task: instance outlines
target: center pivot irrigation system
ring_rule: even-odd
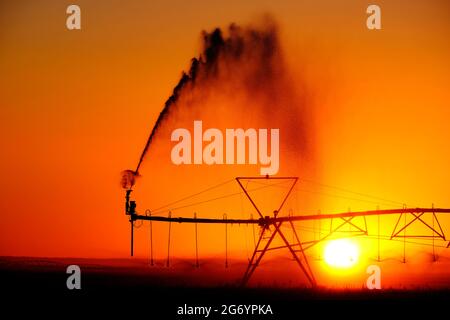
[[[263,258],[264,254],[271,250],[288,249],[306,277],[312,287],[316,286],[315,278],[306,256],[305,251],[320,242],[329,239],[331,235],[340,230],[346,225],[355,229],[356,235],[368,235],[368,231],[366,219],[367,216],[378,216],[378,261],[380,256],[379,250],[380,230],[380,222],[379,217],[383,215],[399,215],[396,223],[390,236],[390,240],[397,238],[403,238],[404,248],[404,263],[405,261],[405,254],[406,238],[418,238],[432,241],[434,258],[434,242],[435,238],[447,241],[439,220],[437,214],[450,214],[450,209],[436,208],[409,208],[405,207],[398,209],[377,210],[328,214],[294,215],[281,216],[280,213],[298,181],[298,177],[286,177],[260,176],[258,177],[237,177],[236,181],[260,217],[256,219],[228,219],[226,215],[221,219],[189,217],[172,217],[170,211],[168,216],[153,216],[148,209],[145,215],[137,214],[135,201],[130,200],[131,189],[126,190],[126,214],[130,216],[131,236],[131,256],[133,256],[134,224],[137,220],[148,221],[157,221],[170,223],[174,222],[181,223],[208,224],[252,224],[260,227],[260,233],[254,250],[242,279],[242,285],[246,285]],[[264,215],[261,209],[256,204],[249,191],[241,181],[262,180],[283,180],[291,183],[277,208],[271,212],[271,215]],[[320,234],[319,238],[312,241],[301,241],[293,222],[303,221],[324,220],[330,220],[330,231],[324,235]],[[406,234],[406,229],[415,223],[421,223],[429,229],[431,234]],[[281,228],[283,224],[292,230],[292,239],[286,236]],[[364,227],[360,227],[352,220],[356,217],[364,217]],[[283,245],[279,246],[270,246],[277,236],[281,238]],[[425,214],[431,214],[432,224],[425,221]],[[410,222],[406,220],[408,214],[411,218]],[[404,224],[400,223],[404,216]],[[198,265],[198,250],[197,252],[197,267]],[[335,219],[338,223],[333,226]],[[446,247],[450,247],[450,240]]]

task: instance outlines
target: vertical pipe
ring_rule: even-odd
[[[404,243],[403,250],[403,263],[406,263],[406,215],[407,215],[405,212],[404,217],[404,236],[403,239],[404,237],[403,245]]]
[[[377,240],[378,244],[378,262],[380,262],[380,214],[377,215],[378,223],[378,227],[377,225],[378,231],[378,236]],[[377,210],[379,210],[379,206],[377,206]]]
[[[319,241],[321,238],[321,219],[319,219]],[[318,209],[318,215],[322,214],[321,213],[320,209],[319,211]]]
[[[134,254],[134,249],[133,251],[134,245],[134,230],[133,219],[131,215],[130,219],[131,233],[131,256],[135,255]]]
[[[292,224],[292,243],[295,243],[295,236],[294,231],[294,227]],[[289,213],[288,216],[291,217],[292,217],[293,214],[291,209],[290,211],[289,209]],[[313,227],[314,235],[315,237],[315,231]],[[314,222],[313,220],[313,224],[314,226]]]
[[[228,253],[227,234],[227,223],[225,223],[225,268],[228,268]],[[223,214],[223,219],[226,220],[227,220],[227,213]]]
[[[171,221],[169,221],[168,238],[168,244],[167,255],[167,259],[166,266],[169,267],[170,252],[170,248],[171,232]],[[171,218],[171,213],[169,210],[168,217]]]
[[[149,223],[150,231],[150,265],[153,266],[154,266],[153,253],[153,249],[152,232],[152,222],[150,219]],[[148,216],[151,216],[151,212],[149,211],[147,212],[146,212]]]
[[[252,223],[252,230],[253,234],[254,246],[256,249],[256,244],[255,229],[255,225],[256,224]],[[253,214],[251,214],[250,217],[251,220],[253,220]]]
[[[433,262],[437,261],[436,260],[435,251],[435,223],[434,225],[435,219],[435,214],[433,210],[432,215],[432,238],[433,256]],[[433,202],[432,207],[434,210],[434,204]]]
[[[348,230],[350,236],[351,229],[351,225],[352,224],[348,223]],[[352,212],[351,211],[351,208],[348,208],[348,213]]]
[[[199,268],[198,250],[198,231],[197,222],[195,222],[195,238],[196,254],[196,267]],[[194,219],[198,218],[197,217],[196,213],[194,211]]]
[[[317,242],[320,242],[321,238],[321,220],[319,217],[318,222],[318,238]],[[315,249],[317,253],[317,257],[320,261],[321,257],[320,250],[316,247],[316,249]],[[318,214],[320,217],[321,212],[322,211],[318,210]]]

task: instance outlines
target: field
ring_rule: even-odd
[[[149,267],[147,260],[137,259],[24,258],[12,257],[1,257],[0,262],[0,279],[3,292],[8,292],[6,300],[27,299],[39,305],[53,304],[72,305],[77,306],[78,311],[87,305],[92,310],[109,313],[118,308],[131,312],[142,312],[162,315],[166,318],[184,318],[176,314],[178,309],[193,306],[210,306],[219,312],[208,316],[220,318],[239,315],[221,315],[225,304],[233,312],[233,306],[247,305],[270,306],[274,314],[264,315],[253,314],[252,318],[284,318],[296,313],[302,314],[307,311],[322,315],[333,313],[355,315],[355,308],[367,310],[381,310],[400,315],[411,313],[419,309],[423,311],[445,308],[446,302],[450,302],[450,290],[443,287],[438,288],[422,287],[405,289],[393,288],[378,290],[370,290],[359,288],[345,288],[335,289],[320,287],[316,289],[310,289],[297,284],[283,285],[273,282],[269,285],[255,279],[251,286],[244,288],[238,286],[238,281],[245,267],[245,262],[230,261],[230,267],[226,270],[222,263],[215,260],[203,261],[198,269],[192,261],[175,260],[169,268],[165,267],[162,261],[157,261],[157,266]],[[81,290],[68,290],[66,286],[66,267],[71,264],[78,264],[82,271]],[[196,318],[204,318],[198,314]]]

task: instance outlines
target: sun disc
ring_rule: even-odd
[[[356,264],[358,260],[359,254],[358,246],[353,242],[348,239],[339,239],[330,241],[325,248],[324,257],[326,263],[330,266],[337,268],[349,268]]]

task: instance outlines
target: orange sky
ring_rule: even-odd
[[[285,55],[294,76],[308,81],[307,85],[314,88],[314,107],[311,111],[316,155],[313,172],[301,172],[301,177],[417,206],[450,207],[448,195],[450,152],[449,100],[450,9],[447,1],[374,1],[382,7],[382,31],[368,31],[365,26],[367,1],[191,1],[134,1],[75,1],[82,8],[82,31],[68,31],[65,27],[65,8],[72,2],[50,1],[3,1],[0,7],[0,137],[2,178],[0,182],[0,255],[111,257],[127,256],[129,252],[129,225],[123,213],[124,195],[119,183],[121,170],[135,167],[150,129],[181,73],[199,52],[201,30],[227,26],[231,21],[246,25],[264,13],[271,13],[279,24]],[[189,193],[222,181],[199,180],[192,184],[197,188],[179,182],[188,177],[217,173],[216,168],[197,168],[187,173],[181,168],[158,169],[157,164],[168,160],[169,154],[155,152],[160,159],[144,163],[141,189],[135,191],[139,210],[156,208]],[[339,198],[318,198],[299,192],[292,201],[300,202],[302,210],[330,212],[376,208],[376,204]],[[202,230],[203,254],[221,256],[223,227]],[[174,255],[191,256],[192,226],[177,227]],[[156,251],[162,258],[165,254],[167,225],[155,224]],[[136,253],[142,257],[148,253],[147,230],[138,230]],[[217,176],[226,180],[237,174],[255,174],[256,170],[245,168],[241,170],[224,170]],[[235,227],[231,250],[243,251],[242,232]],[[217,216],[228,203],[224,202],[215,207]],[[449,233],[450,219],[443,219]]]

